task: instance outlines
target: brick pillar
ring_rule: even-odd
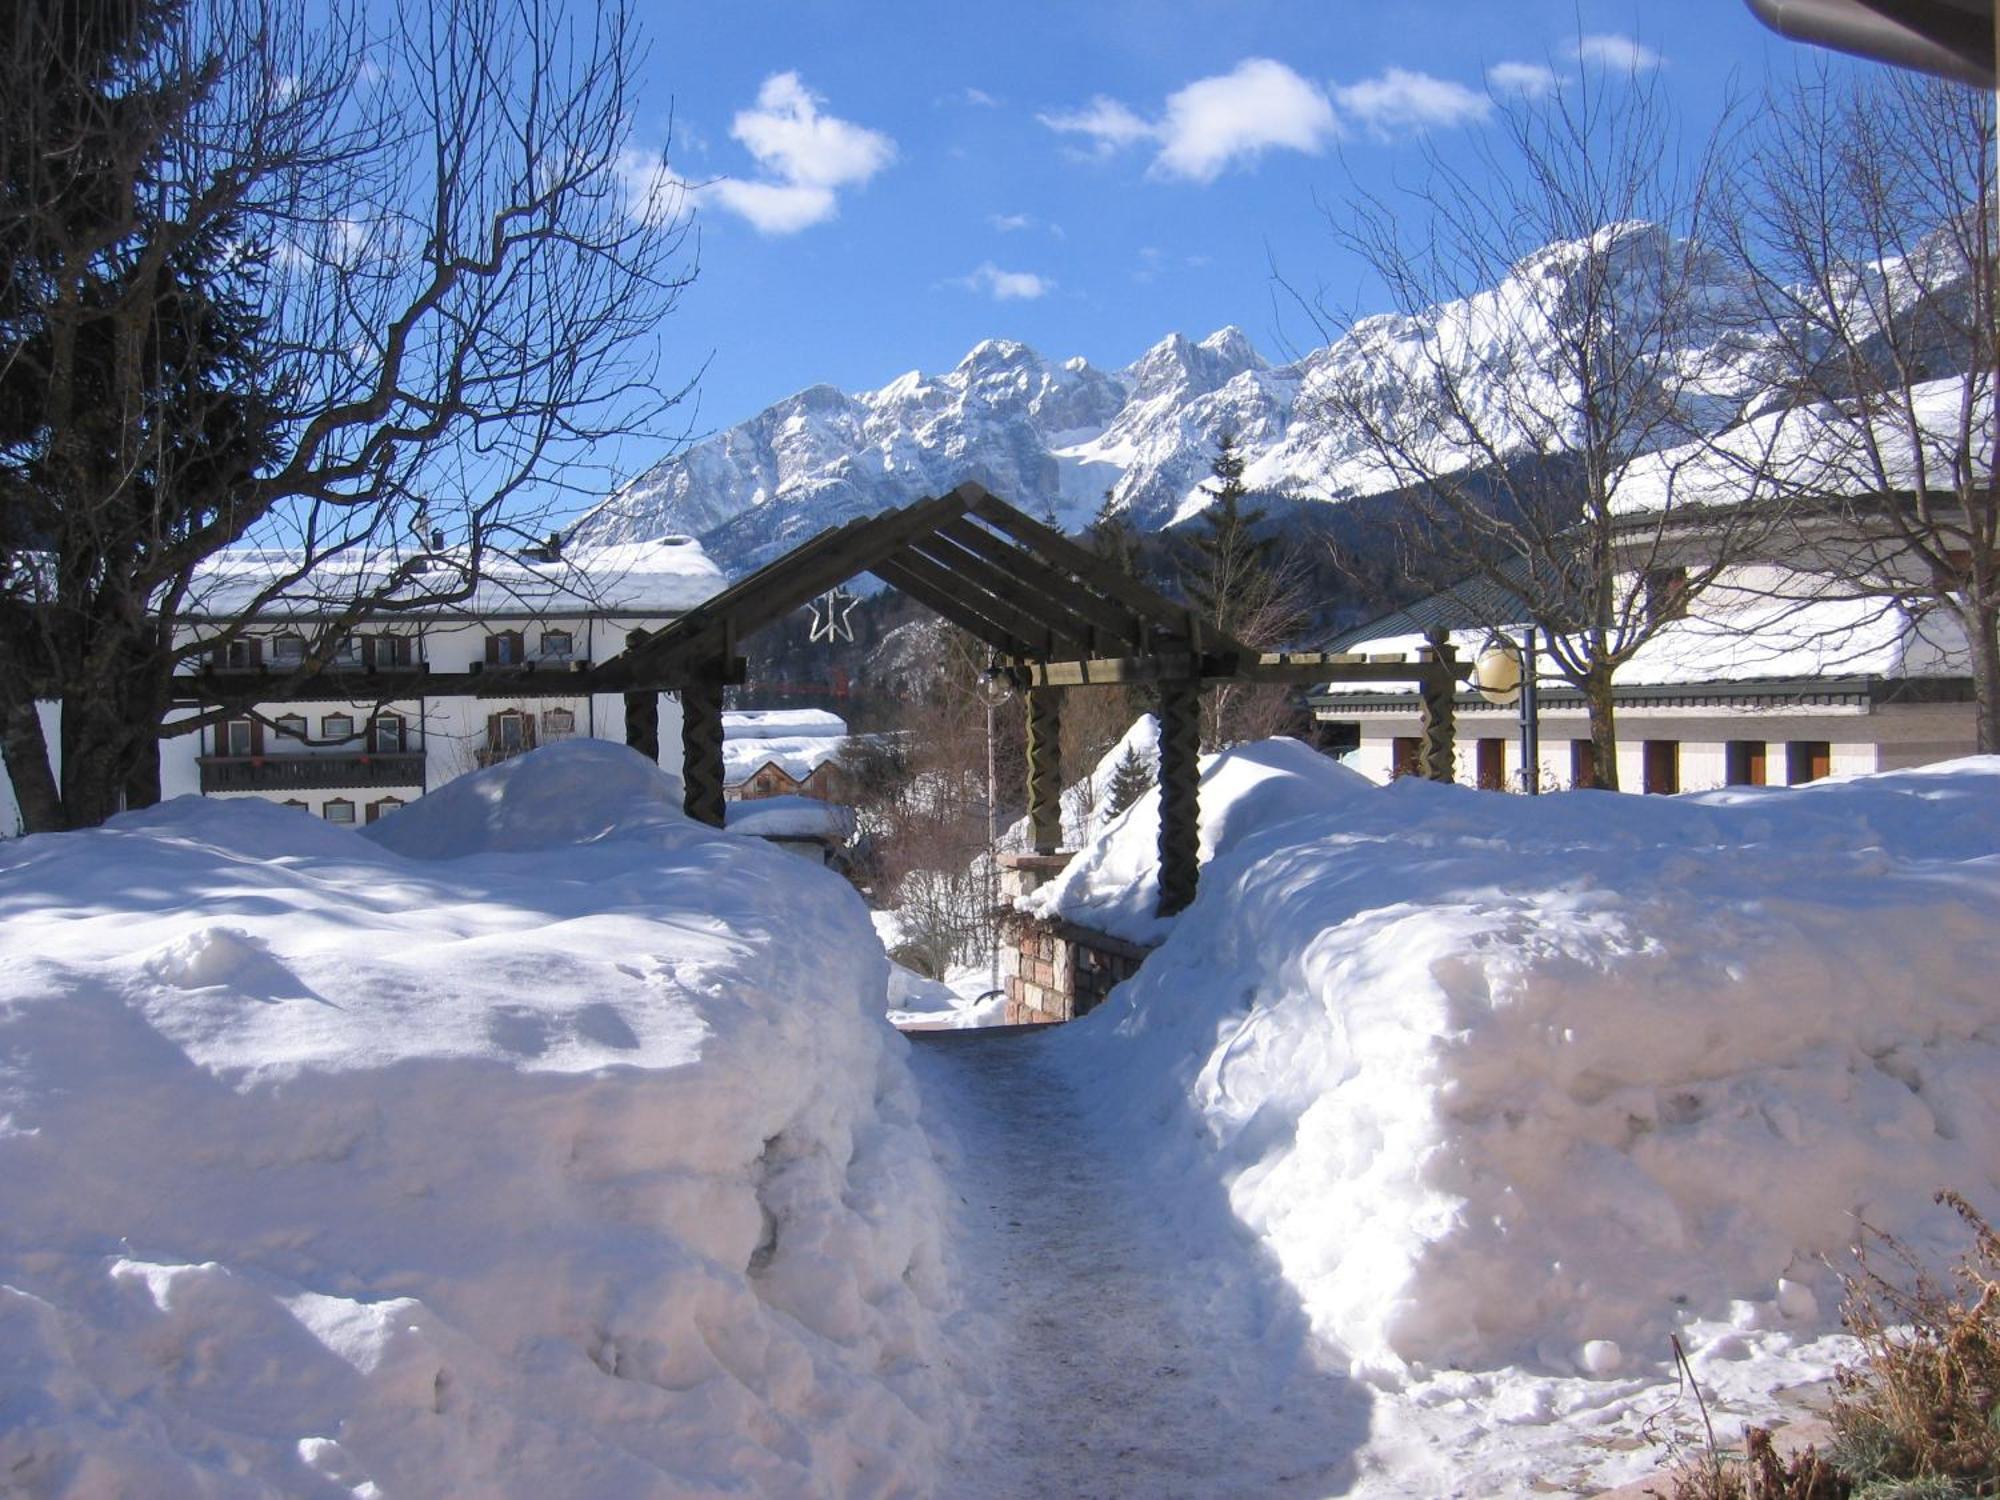
[[[1026,695],[1029,815],[1033,850],[1038,854],[1053,854],[1062,846],[1061,807],[1062,775],[1060,748],[1061,688],[1038,687],[1029,689]]]
[[[1177,913],[1194,901],[1198,878],[1199,807],[1198,802],[1200,704],[1197,680],[1162,682],[1159,693],[1161,729],[1159,771],[1160,801],[1159,852],[1160,878],[1159,911],[1162,916]]]

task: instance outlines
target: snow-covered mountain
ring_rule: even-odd
[[[1587,300],[1611,295],[1657,346],[1637,351],[1634,362],[1652,374],[1672,416],[1643,447],[1662,447],[1755,410],[1767,383],[1762,343],[1750,333],[1742,296],[1720,266],[1655,226],[1633,222],[1525,256],[1495,288],[1412,315],[1362,319],[1337,340],[1286,365],[1270,363],[1232,326],[1195,341],[1173,333],[1122,370],[1104,371],[1077,357],[1055,364],[1022,343],[989,339],[941,376],[912,371],[876,390],[850,394],[816,385],[661,462],[585,516],[578,537],[601,543],[692,533],[730,573],[743,573],[827,527],[975,480],[1020,507],[1078,530],[1109,499],[1143,528],[1155,529],[1198,511],[1219,437],[1237,436],[1252,489],[1332,502],[1400,488],[1366,435],[1370,421],[1397,422],[1415,390],[1444,368],[1510,451],[1549,451],[1550,433],[1536,429],[1537,413],[1564,407],[1535,397],[1533,379],[1559,384],[1565,340],[1588,317]],[[1677,284],[1671,330],[1652,310],[1664,278]],[[1367,420],[1324,398],[1334,388],[1363,392]]]

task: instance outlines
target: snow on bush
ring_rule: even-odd
[[[546,748],[455,782],[359,835],[270,804],[184,799],[86,833],[24,839],[0,851],[0,1467],[10,1495],[875,1495],[925,1490],[958,1418],[942,1369],[941,1191],[897,1038],[882,1022],[887,966],[858,897],[791,855],[684,820],[659,770],[621,748],[585,741]]]
[[[1356,1371],[1393,1382],[1429,1367],[1493,1368],[1513,1362],[1600,1376],[1664,1354],[1668,1330],[1701,1328],[1715,1358],[1740,1356],[1744,1332],[1768,1327],[1803,1337],[1829,1326],[1835,1299],[1821,1256],[1839,1256],[1865,1220],[1921,1246],[1942,1226],[1930,1195],[1947,1185],[1991,1206],[2000,1175],[2000,759],[1802,787],[1661,798],[1581,791],[1528,800],[1410,779],[1366,792],[1275,741],[1224,755],[1206,770],[1202,892],[1139,975],[1062,1040],[1112,1132],[1153,1143],[1164,1172],[1222,1179],[1233,1214],[1268,1243],[1318,1331],[1344,1348]],[[1142,935],[1155,821],[1141,803],[1038,899],[1052,912]]]

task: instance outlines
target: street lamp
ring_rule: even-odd
[[[1519,643],[1496,632],[1489,639],[1474,662],[1473,685],[1485,700],[1498,706],[1519,705],[1523,791],[1535,796],[1540,791],[1538,708],[1536,686],[1537,630],[1531,626],[1525,630]]]

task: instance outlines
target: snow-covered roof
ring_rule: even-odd
[[[1970,392],[1962,375],[1913,386],[1908,407],[1876,418],[1867,443],[1859,418],[1823,404],[1767,413],[1711,439],[1635,458],[1615,479],[1613,510],[1635,516],[1673,507],[1712,506],[1793,494],[1851,497],[1917,489],[1920,475],[1930,487],[1951,487],[1952,457],[1962,448],[1961,431],[1991,431],[1994,402],[1989,381]],[[1990,477],[1991,442],[1969,444],[1976,478]],[[1912,427],[1923,437],[1921,443],[1912,443]]]
[[[727,711],[723,716],[724,740],[784,737],[808,738],[816,736],[842,738],[848,734],[848,726],[840,716],[830,711],[815,709],[751,709]]]
[[[1713,590],[1701,600],[1699,615],[1665,623],[1616,675],[1620,687],[1836,677],[1916,678],[1965,675],[1970,669],[1963,634],[1953,618],[1940,611],[1919,617],[1887,598],[1834,598],[1793,601]],[[1345,642],[1347,649],[1373,654],[1414,653],[1428,643],[1421,634],[1398,634]],[[1488,631],[1480,627],[1451,631],[1449,639],[1463,660],[1476,656],[1488,641]],[[1337,682],[1316,687],[1316,696],[1379,694],[1379,684]]]
[[[822,765],[838,759],[846,742],[844,738],[813,736],[725,740],[723,748],[725,786],[736,786],[747,780],[766,764],[774,764],[794,781],[801,782]]]
[[[441,612],[476,616],[608,614],[631,615],[680,614],[722,589],[725,579],[698,542],[684,536],[565,549],[553,562],[490,551],[481,559],[481,579],[469,598],[438,605]],[[196,575],[188,606],[189,614],[220,616],[242,614],[272,582],[296,566],[296,555],[278,549],[229,548],[209,559]],[[275,617],[312,617],[384,579],[406,559],[401,553],[353,552],[329,559],[286,591],[287,597],[261,611]],[[462,552],[433,553],[429,570],[416,575],[406,598],[447,597],[459,587]]]
[[[727,803],[725,807],[726,827],[730,832],[770,839],[820,839],[843,843],[854,835],[855,815],[853,808],[799,795],[783,795]]]

